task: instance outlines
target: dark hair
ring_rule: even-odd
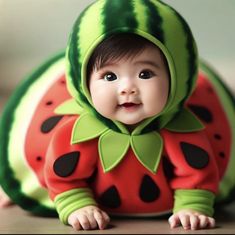
[[[109,37],[104,40],[96,47],[91,56],[88,63],[87,68],[87,76],[88,80],[91,74],[95,69],[99,69],[106,63],[110,60],[112,61],[117,60],[117,61],[122,58],[127,58],[127,59],[135,56],[142,52],[147,46],[157,46],[148,40],[136,34],[127,33],[123,33],[121,34],[115,34]],[[162,52],[161,51],[162,57],[166,65],[168,68],[167,64],[166,59]]]

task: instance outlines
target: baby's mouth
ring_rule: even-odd
[[[140,106],[142,104],[140,103],[126,102],[124,103],[119,105],[119,107],[126,108],[124,109],[130,110],[134,109]]]

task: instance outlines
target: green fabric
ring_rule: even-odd
[[[68,218],[71,213],[83,207],[91,205],[97,205],[97,204],[93,198],[92,191],[88,188],[80,188],[78,189],[73,189],[60,194],[55,197],[54,201],[56,209],[59,215],[60,220],[65,224],[68,224]]]
[[[72,137],[71,142],[72,144],[82,142],[95,138],[99,136],[107,130],[109,129],[101,122],[93,116],[88,113],[85,113],[79,117],[74,125],[72,133]]]
[[[174,205],[173,212],[175,213],[183,209],[191,209],[202,213],[209,216],[212,216],[214,212],[213,206],[214,204],[215,196],[212,192],[205,190],[194,189],[190,190],[178,189],[179,190],[175,190],[174,196],[175,202],[174,200]]]
[[[124,133],[120,133],[112,130],[108,128],[105,124],[92,115],[88,113],[82,113],[75,123],[73,127],[71,142],[72,144],[79,143],[93,139],[99,137],[99,145],[98,145],[100,157],[104,172],[107,172],[111,170],[120,163],[123,158],[127,152],[130,145],[137,158],[143,166],[153,173],[156,173],[159,162],[161,157],[163,146],[163,141],[160,135],[156,131],[143,134],[137,134],[138,132],[134,130],[132,133],[128,133],[126,129],[121,127],[120,130],[123,130]],[[197,131],[203,128],[203,126],[199,120],[189,111],[185,109],[182,110],[185,111],[170,123],[168,128],[174,131],[186,132]],[[187,117],[188,122],[182,123],[180,119],[182,117]],[[144,126],[142,124],[142,129]],[[145,123],[146,125],[149,123]]]
[[[107,172],[114,168],[122,159],[126,154],[127,150],[129,149],[130,143],[130,136],[125,134],[120,133],[110,130],[106,132],[99,138],[99,153],[104,172]]]
[[[133,135],[131,139],[131,145],[134,152],[136,156],[143,166],[144,166],[150,171],[153,173],[156,173],[158,165],[159,164],[163,148],[163,141],[160,135],[156,132],[150,132],[150,133],[139,135]]]
[[[181,109],[185,100],[189,97],[193,90],[197,76],[198,62],[198,57],[196,45],[192,34],[187,24],[181,16],[173,9],[166,4],[156,0],[148,1],[150,0],[114,0],[110,1],[106,0],[99,0],[87,7],[74,24],[70,37],[66,53],[66,76],[68,88],[71,94],[83,109],[95,116],[99,116],[93,106],[87,85],[86,66],[93,51],[100,42],[112,34],[129,32],[140,35],[152,42],[161,49],[167,60],[170,73],[170,91],[168,101],[166,107],[160,115],[156,115],[147,125],[150,125],[152,121],[158,120],[159,125],[162,129],[167,123],[166,120],[171,121]],[[119,125],[118,122],[113,120],[113,122],[123,134],[123,125]],[[107,127],[112,129],[112,125],[106,122]],[[101,116],[102,122],[105,123],[105,118]],[[191,131],[192,128],[189,124],[188,131]],[[187,120],[182,120],[183,124]],[[194,122],[192,126],[197,126]],[[142,129],[146,129],[144,125]]]
[[[157,132],[162,128],[166,127],[172,131],[189,132],[201,130],[203,126],[197,118],[190,112],[183,109],[184,102],[193,91],[197,76],[198,66],[198,59],[197,48],[191,31],[184,19],[173,9],[166,4],[156,0],[148,1],[150,0],[98,0],[86,8],[76,21],[71,32],[66,52],[66,72],[67,86],[70,93],[74,99],[73,103],[68,102],[57,109],[58,113],[69,114],[77,112],[69,109],[74,108],[81,115],[74,125],[71,141],[72,144],[78,143],[96,138],[99,138],[99,150],[101,162],[105,173],[113,168],[123,159],[130,146],[141,164],[152,172],[156,172],[162,151],[163,146],[163,142],[160,136]],[[143,37],[150,41],[158,47],[165,56],[167,61],[170,75],[170,89],[167,103],[162,112],[141,122],[131,134],[124,125],[116,120],[108,120],[97,113],[93,105],[87,84],[87,65],[91,55],[94,50],[101,41],[107,38],[112,34],[118,34],[121,33],[133,33]],[[150,124],[157,123],[156,126]],[[149,151],[152,149],[156,151]]]
[[[184,108],[177,116],[164,127],[170,131],[177,132],[188,132],[193,131],[191,132],[198,131],[204,129],[204,125],[202,123],[192,112],[185,108]],[[185,121],[182,121],[183,120]]]
[[[163,142],[161,136],[156,132],[152,132],[144,134],[139,135],[127,133],[121,133],[111,130],[107,127],[100,121],[89,113],[83,113],[76,121],[73,128],[71,140],[72,144],[79,143],[93,139],[99,137],[99,142],[98,146],[100,159],[103,167],[104,172],[108,172],[118,165],[126,154],[130,146],[131,147],[140,163],[150,171],[156,174],[157,167],[160,160],[161,155],[163,147]]]
[[[62,103],[61,105],[57,106],[55,110],[54,109],[54,113],[61,115],[68,114],[81,114],[83,111],[82,107],[78,105],[78,104],[75,100],[75,99],[71,98],[73,99],[70,99]]]

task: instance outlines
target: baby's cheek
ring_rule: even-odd
[[[143,100],[145,108],[146,114],[149,116],[154,116],[161,112],[164,108],[167,102],[167,95],[163,92],[155,87],[151,87],[153,88],[149,88],[148,91],[143,98]]]
[[[109,117],[114,111],[118,103],[117,104],[117,99],[115,95],[115,93],[108,89],[97,89],[96,91],[92,93],[92,100],[94,108],[101,114],[106,117],[109,118]]]

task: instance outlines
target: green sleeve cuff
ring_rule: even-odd
[[[179,211],[183,209],[191,209],[202,213],[208,216],[212,216],[214,212],[214,207],[213,209],[214,204],[215,196],[212,192],[205,190],[197,190],[199,189],[191,190],[184,190],[178,189],[180,190],[175,190],[174,197],[175,197],[175,201],[173,211],[174,213]]]
[[[68,218],[70,214],[76,210],[89,205],[97,205],[97,204],[93,197],[92,192],[89,188],[80,188],[78,189],[73,189],[62,193],[56,196],[54,201],[56,209],[59,215],[60,220],[65,224],[68,224]]]

